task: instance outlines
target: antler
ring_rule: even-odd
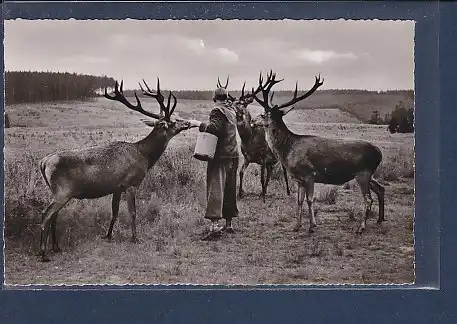
[[[259,78],[259,88],[261,89],[263,96],[263,101],[256,97],[256,90],[252,89],[252,94],[255,100],[267,110],[272,109],[271,103],[273,99],[274,93],[272,93],[270,98],[268,98],[268,95],[272,87],[277,83],[281,82],[283,79],[279,80],[275,80],[275,73],[270,72],[267,76],[267,81],[262,85],[262,77]],[[324,79],[321,80],[320,74],[318,77],[315,77],[315,83],[311,89],[301,96],[297,96],[298,92],[298,83],[296,83],[296,87],[294,93],[294,97],[289,101],[280,105],[273,106],[278,109],[285,108],[291,106],[300,101],[308,97],[316,91],[319,87],[323,85]],[[286,112],[286,113],[295,108],[293,107]],[[269,99],[271,100],[269,104]]]
[[[144,95],[155,98],[159,104],[160,108],[161,115],[165,114],[165,119],[169,121],[175,109],[177,104],[177,100],[173,93],[170,90],[167,100],[167,104],[165,107],[164,101],[165,99],[161,92],[160,87],[160,81],[158,77],[157,79],[157,90],[155,94],[152,90],[151,90],[143,78],[143,82],[145,86],[147,90],[144,90],[141,84],[139,84],[141,89],[142,90]],[[171,98],[173,98],[173,105],[170,110]]]
[[[269,104],[269,100],[268,95],[271,89],[274,85],[283,81],[283,79],[278,80],[274,79],[276,78],[276,74],[272,72],[272,70],[271,69],[268,75],[267,73],[267,79],[264,85],[263,83],[263,79],[261,74],[260,73],[259,81],[259,85],[257,89],[252,88],[251,95],[255,100],[267,110],[271,109],[270,105]],[[261,90],[263,97],[263,101],[258,98],[257,95]],[[270,100],[271,101],[272,101],[274,94],[272,94]]]
[[[227,76],[227,78],[225,86],[222,86],[221,82],[220,81],[218,76],[218,80],[217,87],[227,89],[227,88],[229,81],[229,76]]]
[[[159,119],[161,118],[161,116],[151,112],[146,111],[142,108],[141,103],[136,93],[136,91],[134,94],[137,102],[136,106],[132,104],[127,100],[123,94],[123,80],[121,80],[120,89],[117,81],[115,82],[114,95],[112,96],[108,95],[106,86],[105,89],[104,97],[111,100],[117,101],[122,103],[129,108],[142,114],[152,118]]]
[[[319,76],[315,78],[315,83],[311,89],[304,94],[298,97],[297,98],[298,88],[298,83],[297,81],[293,99],[289,101],[278,106],[279,109],[284,108],[291,106],[300,101],[303,100],[308,97],[316,91],[319,87],[323,85],[324,79],[321,80],[320,73]]]

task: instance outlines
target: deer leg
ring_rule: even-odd
[[[136,230],[136,214],[135,197],[136,189],[135,187],[131,187],[126,190],[127,196],[127,204],[129,213],[131,217],[131,229],[132,233],[131,242],[136,243],[138,243],[137,235]]]
[[[314,208],[314,200],[315,202],[314,195],[314,179],[310,179],[305,183],[306,197],[308,208],[310,218],[310,222],[309,233],[315,232],[314,231],[315,226],[316,228],[316,220]]]
[[[46,248],[49,232],[50,226],[49,222],[53,217],[57,217],[57,215],[61,208],[63,208],[70,199],[69,197],[64,197],[66,198],[54,199],[48,207],[47,207],[42,216],[41,230],[40,251],[41,259],[44,263],[50,261],[49,257],[46,254]]]
[[[112,239],[112,235],[113,227],[116,221],[118,216],[120,200],[122,191],[117,191],[113,193],[112,202],[112,217],[110,223],[109,228],[106,234],[106,235],[102,237],[105,239],[111,240]]]
[[[271,178],[272,171],[273,165],[269,164],[266,164],[266,168],[267,174],[266,172],[265,187],[265,193],[264,198],[265,198],[267,191],[268,185]]]
[[[379,208],[379,214],[377,222],[379,224],[383,221],[385,221],[384,210],[384,198],[385,188],[375,180],[371,178],[370,182],[370,186],[369,188],[375,192],[378,198]]]
[[[265,167],[266,169],[265,164],[263,164],[260,166],[261,174],[261,184],[262,190],[261,194],[264,204],[265,202]]]
[[[362,234],[364,230],[365,232],[366,226],[366,221],[369,216],[371,209],[371,205],[369,202],[370,199],[372,201],[370,194],[370,182],[371,174],[370,174],[366,172],[363,172],[356,175],[356,179],[359,186],[360,187],[364,202],[365,215],[362,220],[361,224],[356,232],[358,234]]]
[[[244,172],[248,166],[249,165],[249,161],[245,158],[244,162],[241,168],[239,175],[240,180],[239,189],[239,195],[238,193],[239,198],[242,198],[244,194],[243,187],[243,182]]]
[[[296,225],[295,225],[293,230],[296,231],[298,231],[301,227],[302,225],[303,203],[305,195],[305,187],[301,184],[299,182],[298,186],[297,197],[298,209],[297,220]]]
[[[54,198],[49,205],[42,211],[41,216],[41,222],[42,224],[47,214],[51,207],[53,207],[55,203]],[[40,232],[40,247],[42,242],[43,242],[45,233],[41,230]],[[40,252],[39,251],[38,255],[41,255],[41,249]],[[41,227],[39,228],[41,229]]]
[[[288,177],[286,168],[281,164],[283,171],[284,178],[286,186],[287,195],[289,196],[290,194],[290,190],[288,181]]]
[[[56,233],[56,226],[57,216],[58,214],[56,213],[51,219],[51,225],[52,243],[52,248],[53,252],[58,253],[62,251],[58,245]]]

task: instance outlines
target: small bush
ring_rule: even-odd
[[[316,240],[312,242],[309,252],[309,256],[312,257],[319,257],[323,256],[325,252],[322,246],[319,241]]]
[[[335,204],[336,202],[337,197],[338,193],[338,188],[335,186],[333,186],[329,188],[327,187],[320,191],[318,195],[317,201],[322,203],[329,204]]]
[[[155,222],[160,216],[161,210],[161,206],[164,202],[158,197],[156,193],[152,193],[150,198],[147,204],[144,217],[150,222]]]
[[[299,251],[290,250],[285,253],[285,260],[287,264],[295,264],[295,265],[303,263],[307,255],[304,252],[300,251]]]

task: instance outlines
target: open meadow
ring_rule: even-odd
[[[62,253],[50,254],[52,262],[42,263],[36,254],[39,248],[41,212],[46,206],[50,195],[38,170],[38,161],[47,154],[64,149],[74,149],[103,144],[114,140],[137,141],[151,130],[141,122],[141,115],[128,110],[120,104],[101,98],[86,102],[62,102],[11,105],[6,107],[11,125],[5,132],[5,284],[10,285],[47,284],[157,284],[183,283],[204,284],[398,284],[414,282],[414,240],[413,236],[414,194],[414,134],[390,134],[384,126],[363,124],[352,115],[335,108],[293,110],[284,121],[295,133],[367,140],[380,147],[383,154],[383,162],[375,175],[386,188],[386,223],[376,224],[378,208],[374,198],[374,215],[368,220],[366,232],[361,235],[354,234],[363,215],[363,200],[358,186],[352,181],[344,186],[316,185],[318,228],[310,235],[307,230],[307,207],[305,211],[304,226],[298,233],[292,231],[296,215],[296,185],[291,183],[292,196],[287,196],[279,165],[275,170],[268,190],[266,203],[262,202],[258,165],[250,165],[245,174],[244,188],[247,195],[239,201],[240,218],[234,220],[235,234],[224,234],[219,241],[204,242],[199,239],[209,224],[203,217],[206,204],[205,191],[206,164],[191,157],[198,132],[195,128],[184,132],[172,139],[164,154],[150,171],[138,192],[137,215],[138,244],[130,243],[130,220],[123,195],[118,220],[115,226],[112,243],[101,240],[111,219],[111,196],[92,200],[73,200],[58,214],[57,231]],[[206,121],[213,103],[207,101],[179,100],[176,113],[183,117]],[[142,98],[145,109],[156,106]],[[259,109],[252,106],[251,111],[258,113]]]

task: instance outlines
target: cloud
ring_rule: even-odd
[[[227,63],[231,63],[239,61],[239,55],[234,51],[224,47],[215,47],[207,46],[202,39],[187,39],[186,42],[189,49],[198,55],[203,56],[207,59],[216,59],[223,62]]]
[[[338,53],[334,51],[326,50],[311,50],[305,49],[297,52],[297,58],[313,63],[317,63],[318,64],[326,62],[332,60],[356,60],[357,56],[353,53],[350,52],[346,53]]]
[[[186,39],[185,41],[187,44],[187,46],[190,50],[199,55],[201,55],[205,53],[206,47],[204,41],[201,39]]]
[[[239,59],[239,55],[233,51],[230,50],[226,48],[218,48],[214,51],[219,57],[219,58],[226,62],[237,62]]]

